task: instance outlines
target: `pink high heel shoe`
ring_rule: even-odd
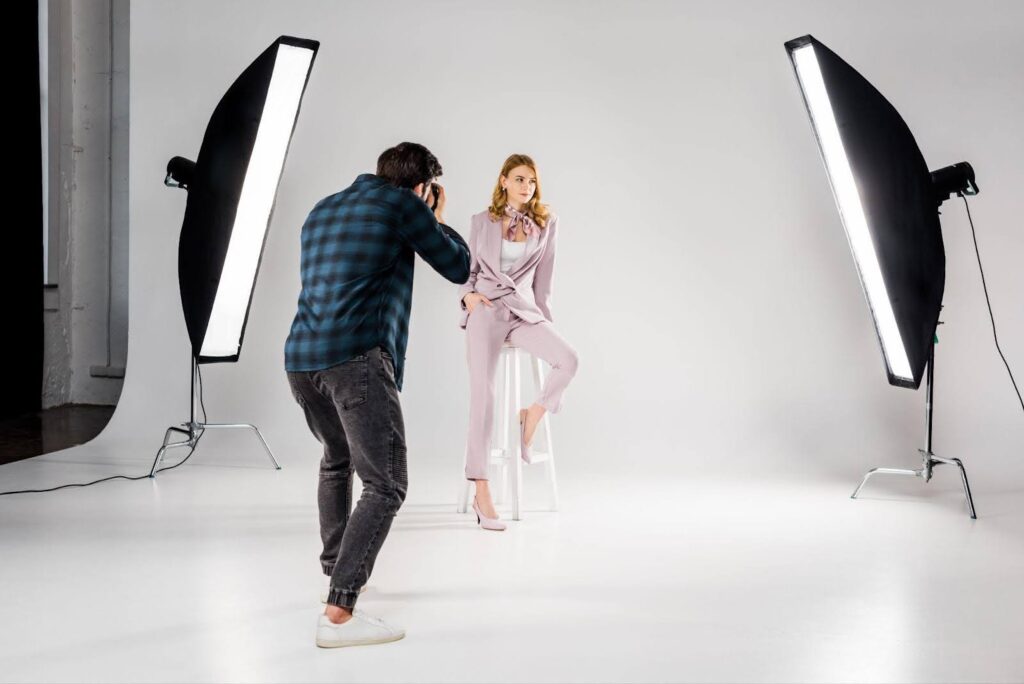
[[[484,530],[500,531],[504,531],[507,526],[504,522],[496,518],[488,518],[482,513],[478,505],[475,497],[474,496],[473,505],[473,509],[477,516],[478,523]]]
[[[532,455],[530,447],[526,442],[525,433],[525,422],[527,411],[527,409],[520,409],[520,426],[521,448],[521,457],[524,462],[528,464],[532,464]]]

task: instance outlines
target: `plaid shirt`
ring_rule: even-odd
[[[428,206],[410,190],[399,188],[372,174],[361,174],[350,187],[320,201],[310,213],[301,229],[301,288],[297,310],[285,347],[285,367],[288,372],[320,370],[342,363],[378,345],[393,355],[398,390],[402,387],[413,284],[414,256],[416,252],[432,267],[452,283],[461,284],[468,280],[470,257],[466,243],[453,229],[438,223]]]

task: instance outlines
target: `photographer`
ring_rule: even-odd
[[[462,284],[469,278],[469,249],[459,234],[443,223],[444,189],[433,181],[443,172],[436,158],[422,145],[405,142],[385,151],[378,160],[377,174],[361,174],[351,186],[318,202],[307,218],[301,230],[301,288],[297,310],[285,348],[285,365],[292,394],[303,410],[309,427],[324,447],[320,468],[318,498],[323,551],[320,558],[323,571],[330,579],[325,611],[318,623],[316,643],[323,648],[381,643],[401,639],[405,633],[355,609],[359,592],[366,583],[396,513],[405,498],[408,482],[404,425],[398,393],[402,387],[416,253],[451,283]],[[363,493],[353,511],[351,506],[353,469],[363,483]]]

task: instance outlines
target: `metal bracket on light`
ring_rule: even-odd
[[[179,156],[175,156],[167,163],[167,174],[164,181],[165,186],[187,190],[191,184],[194,174],[196,166],[195,162]]]
[[[941,204],[952,196],[978,195],[979,189],[975,182],[975,174],[972,166],[967,162],[961,162],[931,172],[931,178],[934,190],[934,196],[937,206]]]

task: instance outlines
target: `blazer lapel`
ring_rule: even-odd
[[[496,279],[507,279],[510,285],[515,285],[511,281],[510,274],[504,274],[501,270],[501,254],[503,239],[501,228],[501,220],[495,221],[488,216],[486,225],[484,226],[485,232],[480,249],[481,253],[480,259],[487,264]]]
[[[501,233],[501,218],[496,222],[492,219],[488,218],[489,222],[488,235],[488,243],[486,253],[489,259],[489,263],[493,272],[497,276],[501,276],[500,261],[503,237]]]
[[[502,234],[502,220],[495,221],[488,216],[484,234],[480,248],[480,260],[485,262],[497,279],[507,278],[514,285],[515,279],[519,277],[523,271],[529,268],[535,260],[545,237],[543,230],[539,234],[529,235],[524,253],[512,266],[507,274],[501,271],[501,251],[504,238]]]

